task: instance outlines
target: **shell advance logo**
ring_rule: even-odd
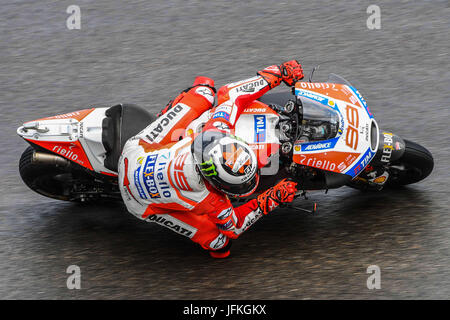
[[[263,115],[254,115],[254,125],[255,137],[254,142],[265,142],[266,140],[266,117]]]
[[[313,151],[324,150],[334,148],[336,144],[338,139],[334,138],[334,139],[326,141],[320,142],[306,143],[301,145],[301,151]]]
[[[155,169],[155,165],[158,155],[151,155],[149,156],[148,156],[145,164],[143,172],[143,176],[144,184],[151,198],[159,198],[161,197],[158,189],[156,183],[154,176]]]

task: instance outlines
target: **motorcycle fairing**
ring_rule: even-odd
[[[309,142],[296,142],[294,146],[293,160],[297,163],[319,169],[348,175],[354,178],[361,172],[374,157],[378,147],[378,126],[365,101],[356,89],[348,85],[329,83],[318,83],[298,82],[295,87],[295,95],[304,103],[311,101],[322,105],[335,111],[339,116],[339,128],[336,136],[329,139]]]
[[[30,143],[40,146],[48,150],[80,165],[90,170],[109,175],[115,175],[116,173],[104,167],[103,162],[106,152],[103,146],[101,138],[102,130],[100,119],[105,118],[105,111],[109,108],[90,108],[65,114],[48,117],[26,122],[17,131],[18,135]]]

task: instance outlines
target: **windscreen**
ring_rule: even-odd
[[[306,142],[323,140],[327,140],[335,137],[339,128],[339,114],[334,110],[306,97],[300,97],[303,108],[303,113],[300,138],[301,142]]]

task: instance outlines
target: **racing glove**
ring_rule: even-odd
[[[297,183],[284,179],[275,186],[270,188],[263,193],[258,196],[257,199],[258,206],[262,213],[265,215],[277,208],[281,203],[285,203],[292,202],[294,198],[297,189],[296,187]]]
[[[282,79],[285,84],[289,86],[291,86],[296,82],[304,78],[304,76],[302,68],[300,63],[296,60],[292,60],[283,63],[279,66],[281,73]]]

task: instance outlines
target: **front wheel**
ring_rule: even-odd
[[[432,171],[434,166],[434,162],[432,154],[424,147],[414,142],[405,139],[405,151],[401,158],[389,165],[389,172],[390,176],[386,184],[390,187],[397,187],[418,182],[426,178]]]

